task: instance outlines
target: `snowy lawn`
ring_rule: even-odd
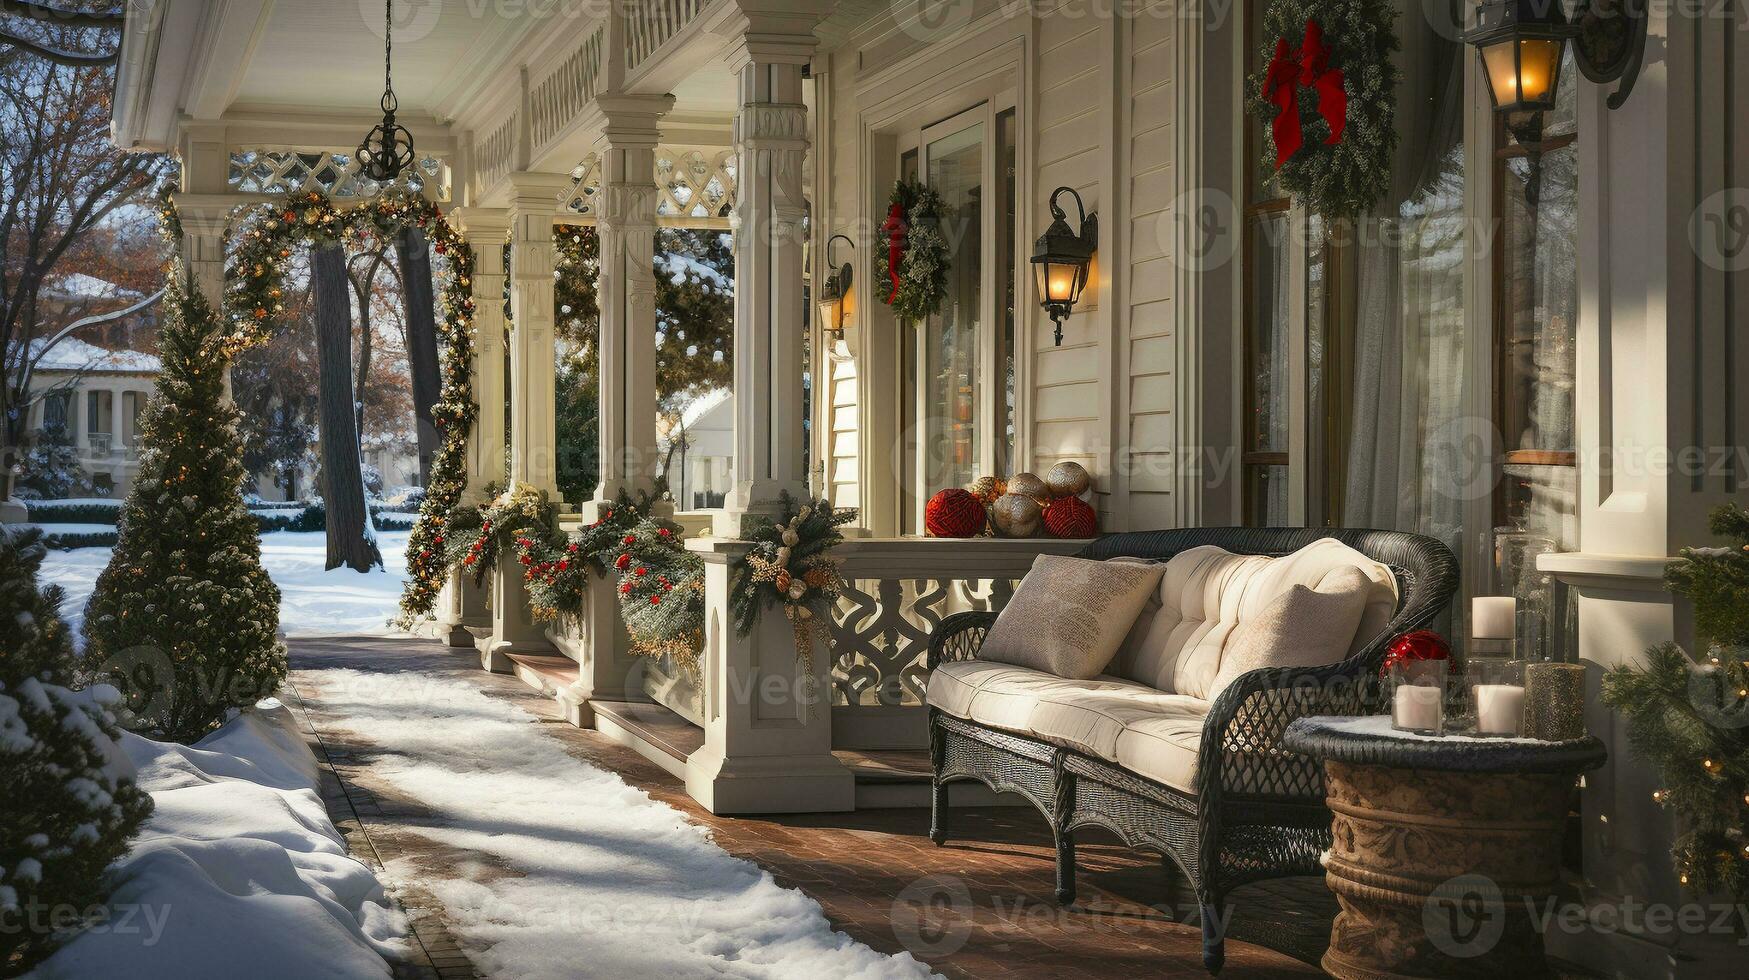
[[[390,977],[385,957],[405,949],[406,924],[368,868],[346,854],[344,839],[330,821],[318,790],[316,765],[287,708],[269,700],[192,746],[156,742],[125,732],[120,745],[138,771],[138,784],[152,795],[157,808],[127,855],[112,866],[111,920],[71,940],[32,975],[45,979],[105,977],[231,978]]]
[[[386,623],[396,612],[406,574],[405,551],[409,531],[378,531],[378,541],[386,567],[364,575],[344,568],[325,572],[326,544],[325,532],[274,532],[262,536],[263,564],[282,592],[280,629],[289,636],[334,636],[389,635],[395,631]],[[107,565],[112,552],[109,548],[87,548],[50,553],[43,565],[41,583],[61,585],[68,595],[60,610],[77,636],[82,624],[84,608],[98,576]]]
[[[296,677],[322,728],[345,727],[367,746],[367,777],[419,802],[428,819],[405,829],[449,850],[471,852],[479,861],[390,859],[384,873],[390,888],[418,887],[440,901],[469,955],[493,978],[576,977],[894,978],[932,976],[911,954],[883,955],[833,930],[818,903],[799,891],[782,887],[754,863],[729,855],[678,811],[627,785],[618,775],[576,759],[543,730],[548,726],[516,704],[487,694],[465,679],[339,669],[303,670]]]

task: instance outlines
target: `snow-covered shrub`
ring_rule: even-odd
[[[42,436],[20,461],[20,471],[16,482],[18,497],[32,499],[52,499],[96,494],[95,484],[80,462],[70,434],[66,430],[64,424],[45,426]]]
[[[45,553],[37,530],[9,531],[0,526],[0,974],[9,975],[38,961],[106,899],[104,869],[122,854],[152,808],[151,799],[134,785],[132,767],[115,743],[116,727],[110,709],[120,696],[106,685],[71,691],[73,656],[69,632],[56,611],[61,598],[58,587],[39,592],[36,575]]]

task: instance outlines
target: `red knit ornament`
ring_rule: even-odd
[[[927,502],[925,516],[925,527],[929,536],[937,537],[966,538],[978,536],[986,527],[987,515],[983,504],[970,492],[961,488],[948,488],[937,493]]]
[[[1450,660],[1450,649],[1445,639],[1436,631],[1423,629],[1399,635],[1390,642],[1380,673],[1385,675],[1393,664],[1406,661]]]
[[[1055,537],[1069,539],[1090,538],[1097,535],[1097,515],[1094,507],[1077,497],[1064,497],[1051,502],[1045,511],[1043,520],[1047,530]]]

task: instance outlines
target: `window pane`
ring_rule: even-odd
[[[1288,452],[1290,411],[1289,340],[1292,318],[1288,303],[1290,242],[1288,213],[1279,210],[1253,217],[1249,239],[1252,292],[1247,343],[1250,423],[1248,449],[1261,452]]]
[[[940,313],[925,326],[925,374],[927,442],[925,449],[925,494],[971,482],[979,475],[980,425],[977,416],[978,382],[978,341],[981,329],[983,267],[984,125],[977,124],[928,144],[926,165],[929,185],[941,195],[949,215],[943,227],[950,255],[946,296]]]
[[[1017,199],[1015,109],[1009,109],[997,114],[996,122],[997,175],[1001,205],[997,212],[996,246],[999,251],[997,266],[1001,271],[997,287],[1001,292],[996,306],[1000,328],[996,335],[997,351],[996,362],[1003,386],[996,403],[1001,416],[993,430],[999,434],[996,449],[995,474],[1014,473],[1016,380],[1015,337],[1019,297],[1016,263],[1017,247]]]
[[[1247,467],[1247,525],[1265,527],[1284,526],[1288,525],[1289,467],[1284,465],[1262,465]]]

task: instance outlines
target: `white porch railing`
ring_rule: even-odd
[[[598,26],[550,73],[531,85],[528,93],[530,141],[534,157],[542,156],[572,124],[596,95],[601,69],[605,29]]]
[[[710,0],[645,0],[645,2],[625,7],[624,48],[625,64],[628,72],[635,70],[659,48],[695,18],[708,4]]]
[[[839,749],[923,748],[928,743],[923,701],[927,676],[925,662],[930,634],[946,616],[963,611],[1001,609],[1038,554],[1073,554],[1087,542],[1040,539],[976,539],[889,538],[848,540],[837,549],[849,587],[833,618],[833,746]]]

